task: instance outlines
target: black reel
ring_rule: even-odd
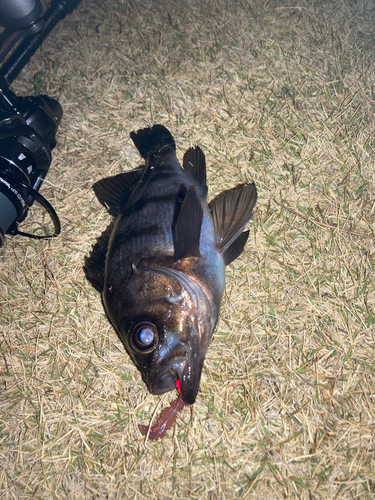
[[[51,205],[39,192],[40,187],[49,169],[52,158],[51,151],[56,145],[55,135],[63,113],[61,106],[57,101],[47,96],[29,97],[17,97],[10,89],[5,78],[0,75],[0,247],[4,244],[5,234],[14,235],[18,234],[38,239],[55,236],[60,233],[60,224],[57,214]],[[26,218],[29,209],[35,200],[41,204],[48,212],[54,224],[55,233],[41,236],[22,232],[18,230],[18,224]]]
[[[11,90],[9,85],[25,66],[35,52],[59,21],[63,19],[75,9],[81,0],[52,0],[45,14],[40,0],[0,0],[0,19],[7,21],[11,28],[11,33],[0,48],[0,61],[2,65],[0,71],[0,247],[4,244],[5,234],[17,234],[39,239],[58,235],[60,231],[60,221],[55,211],[48,201],[38,191],[51,165],[51,151],[56,145],[55,135],[63,113],[61,106],[57,101],[45,95],[36,97],[18,97]],[[54,233],[42,236],[23,232],[18,229],[18,224],[26,218],[29,209],[35,200],[43,206],[50,216],[54,225]]]

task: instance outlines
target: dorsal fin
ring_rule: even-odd
[[[211,211],[214,223],[218,248],[225,252],[238,238],[250,220],[257,200],[257,191],[254,183],[250,184],[242,184],[221,193],[210,202],[209,207]],[[239,239],[239,244],[243,241]]]
[[[192,147],[187,150],[183,158],[183,167],[196,181],[203,191],[204,195],[207,195],[206,174],[206,167],[205,156],[199,145],[194,148]]]
[[[114,225],[114,220],[113,220],[97,240],[90,253],[89,256],[85,256],[85,264],[83,268],[87,279],[98,292],[102,293],[104,285],[104,271],[106,255],[109,241]]]
[[[176,149],[175,142],[171,134],[167,128],[160,124],[156,124],[151,128],[147,128],[141,129],[136,132],[131,132],[130,136],[136,147],[143,158],[146,159],[153,155],[160,153],[162,154],[171,153],[175,153]]]
[[[229,264],[237,258],[242,252],[247,241],[249,234],[249,230],[242,232],[224,252],[224,261],[225,265]]]
[[[195,186],[191,185],[185,195],[174,229],[174,258],[176,261],[184,258],[193,256],[198,257],[200,256],[199,248],[201,227],[203,219],[203,209]]]
[[[108,211],[112,215],[116,217],[127,200],[132,190],[140,179],[144,171],[145,167],[139,167],[131,171],[119,174],[118,175],[102,179],[98,181],[93,185],[93,189],[99,201]]]

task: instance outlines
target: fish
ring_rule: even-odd
[[[254,183],[243,183],[222,192],[207,203],[206,157],[199,146],[191,147],[185,152],[181,166],[176,155],[176,144],[169,130],[160,123],[130,133],[130,137],[145,163],[131,170],[97,181],[93,187],[96,196],[112,217],[110,224],[98,238],[85,260],[84,271],[88,281],[100,294],[106,315],[132,360],[139,370],[151,394],[160,395],[178,388],[184,404],[192,405],[196,400],[199,389],[202,371],[209,344],[217,323],[225,285],[225,267],[241,254],[250,233],[246,228],[252,217],[257,198],[257,190]]]

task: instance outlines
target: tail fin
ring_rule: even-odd
[[[136,132],[131,132],[130,136],[136,147],[143,158],[146,159],[153,155],[160,153],[162,154],[171,153],[175,153],[176,149],[175,142],[171,134],[167,128],[159,124],[157,124],[150,128],[141,129]]]

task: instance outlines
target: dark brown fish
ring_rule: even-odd
[[[161,124],[129,134],[145,161],[145,165],[124,173],[98,181],[93,188],[101,204],[105,206],[113,217],[112,222],[98,239],[85,263],[84,269],[88,280],[100,292],[107,316],[139,370],[150,391],[154,394],[161,394],[175,389],[177,380],[184,402],[194,404],[198,392],[203,364],[211,337],[216,325],[225,282],[225,266],[240,255],[248,238],[248,231],[243,232],[251,217],[257,198],[255,184],[242,184],[223,192],[207,204],[206,168],[204,154],[199,147],[189,149],[184,155],[183,167],[177,162],[175,143],[169,131]]]

